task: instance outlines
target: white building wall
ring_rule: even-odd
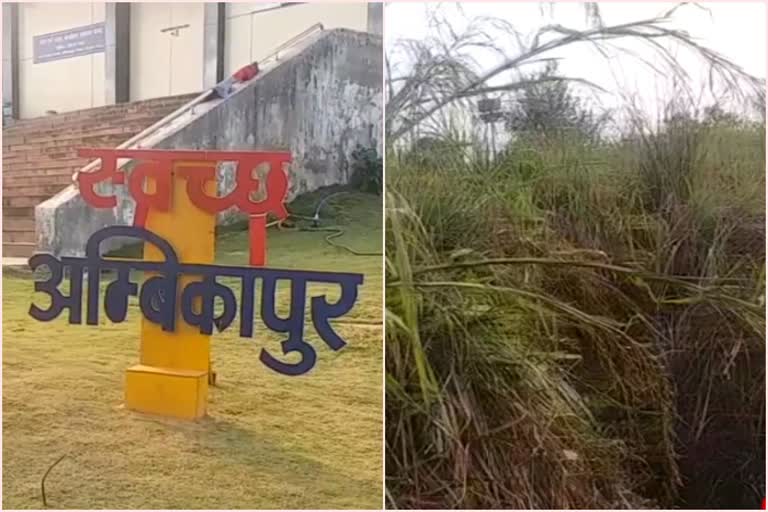
[[[20,118],[40,117],[50,110],[63,112],[105,105],[105,53],[100,53],[35,64],[33,57],[33,37],[105,21],[105,3],[50,3],[19,3],[19,76]],[[130,38],[130,97],[132,101],[203,91],[204,3],[131,3]],[[281,44],[317,23],[322,23],[326,29],[345,28],[360,31],[367,31],[368,9],[367,3],[354,3],[281,5],[262,3],[231,3],[226,6],[224,69],[225,77],[254,60],[261,60]],[[181,25],[189,25],[174,32],[162,30]]]
[[[189,93],[200,92],[203,87],[203,41],[204,5],[200,3],[131,3],[130,96],[132,101]],[[176,31],[162,31],[170,27],[189,25]]]
[[[19,3],[19,106],[21,119],[41,116],[50,110],[62,112],[105,105],[105,54],[100,53],[35,64],[33,37],[105,21],[105,3]]]
[[[360,3],[316,4],[300,4],[291,6],[276,8],[279,4],[251,3],[232,3],[227,5],[225,34],[226,39],[225,50],[225,75],[229,75],[248,63],[262,59],[287,40],[299,34],[318,22],[323,24],[326,29],[339,28],[346,28],[358,31],[367,31],[368,7],[366,3]]]

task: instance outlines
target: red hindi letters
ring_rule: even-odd
[[[96,172],[78,173],[77,180],[81,195],[86,203],[95,208],[113,208],[118,204],[115,195],[99,195],[94,188],[99,183],[110,181],[114,185],[126,185],[136,204],[135,226],[143,227],[149,210],[169,211],[172,203],[172,176],[174,172],[187,181],[186,190],[193,203],[199,208],[210,213],[215,213],[234,207],[251,216],[264,216],[271,214],[282,220],[288,215],[284,205],[288,190],[288,178],[283,166],[291,161],[290,152],[175,151],[130,149],[79,149],[78,156],[101,159],[101,166]],[[205,193],[205,183],[216,178],[215,167],[186,168],[174,169],[174,162],[236,162],[235,189],[224,197],[212,197]],[[137,161],[137,165],[129,175],[118,169],[118,159],[129,159]],[[267,164],[269,169],[264,180],[254,177],[254,172],[261,164]],[[145,180],[151,178],[154,184],[154,192],[145,192]],[[262,195],[262,199],[254,200],[254,194]]]

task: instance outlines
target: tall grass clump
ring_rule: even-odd
[[[471,151],[445,159],[427,159],[418,146],[387,154],[387,243],[386,462],[388,507],[398,508],[545,508],[754,507],[764,495],[765,466],[764,169],[764,123],[698,116],[688,105],[676,105],[656,124],[635,113],[631,129],[616,141],[515,139],[495,161],[478,164]]]

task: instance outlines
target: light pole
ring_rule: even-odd
[[[496,145],[496,131],[495,124],[503,118],[503,113],[501,109],[501,102],[500,98],[484,98],[479,100],[477,104],[480,118],[486,125],[486,153],[492,153],[494,160],[497,154]],[[490,141],[488,142],[487,130],[490,130]],[[489,156],[488,161],[491,161]]]

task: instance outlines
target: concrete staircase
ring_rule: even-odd
[[[35,206],[48,199],[72,183],[71,178],[74,172],[89,163],[88,159],[78,158],[76,152],[79,147],[115,147],[158,121],[198,95],[192,94],[95,108],[20,121],[3,130],[2,182],[3,200],[3,257],[30,257],[35,249]]]

